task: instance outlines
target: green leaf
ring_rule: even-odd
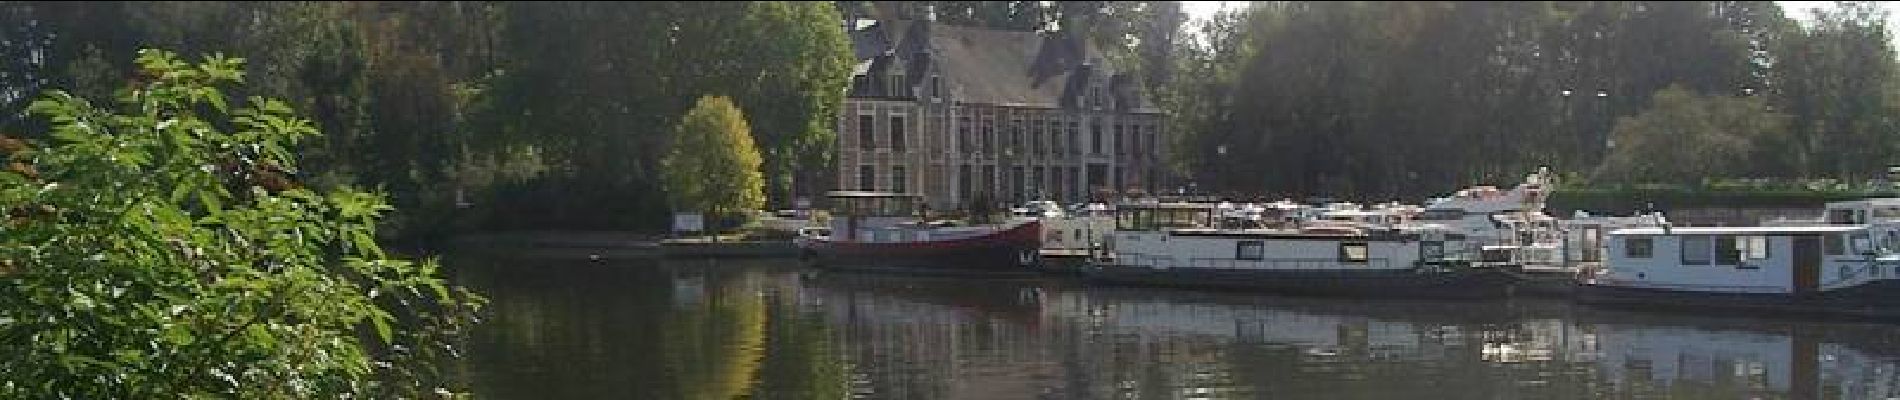
[[[369,319],[379,338],[386,343],[392,341],[394,336],[392,329],[389,323],[389,316],[385,313],[379,311],[371,315]]]

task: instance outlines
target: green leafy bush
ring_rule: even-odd
[[[295,182],[296,164],[287,148],[319,132],[282,102],[269,99],[227,100],[220,88],[241,82],[242,60],[213,56],[192,65],[165,51],[140,51],[138,74],[110,109],[63,91],[52,91],[30,107],[30,112],[51,122],[50,140],[10,151],[7,160],[32,171],[0,172],[0,209],[8,212],[0,229],[0,369],[0,398],[265,398],[416,397],[440,393],[438,364],[427,360],[452,352],[449,339],[470,321],[480,298],[443,282],[434,261],[412,262],[390,258],[374,241],[376,220],[390,209],[382,196],[347,188],[314,191]]]

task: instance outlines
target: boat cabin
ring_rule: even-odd
[[[1116,231],[1161,231],[1171,229],[1210,229],[1215,227],[1217,222],[1214,218],[1217,208],[1215,204],[1199,203],[1131,203],[1116,206]]]
[[[1797,226],[1672,228],[1665,226],[1619,229],[1609,235],[1604,273],[1597,277],[1597,285],[1691,292],[1802,295],[1853,287],[1879,280],[1900,278],[1900,257],[1894,254],[1900,247],[1900,232],[1867,226]]]
[[[1442,241],[1420,241],[1421,235],[1389,229],[1294,230],[1290,229],[1222,229],[1215,224],[1216,205],[1191,203],[1119,204],[1116,209],[1116,230],[1108,237],[1109,253],[1118,265],[1157,268],[1199,268],[1277,270],[1389,270],[1412,269],[1423,258],[1435,259],[1443,255]]]
[[[883,192],[861,191],[834,191],[826,193],[830,203],[831,221],[831,231],[835,240],[856,241],[871,241],[875,235],[871,232],[895,228],[901,225],[915,223],[918,219],[923,197],[918,195]]]
[[[1860,225],[1879,223],[1893,224],[1900,223],[1900,198],[1874,198],[1861,200],[1834,202],[1830,202],[1825,205],[1824,222],[1828,224],[1837,224]]]

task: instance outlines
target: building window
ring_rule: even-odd
[[[1022,166],[1013,166],[1010,170],[1009,187],[1004,190],[1009,193],[1013,202],[1021,202],[1024,194],[1025,182],[1025,172]]]
[[[1049,172],[1050,176],[1049,178],[1050,182],[1048,186],[1051,188],[1056,199],[1066,200],[1068,195],[1065,184],[1066,182],[1063,178],[1063,167],[1051,167]]]
[[[1114,152],[1117,157],[1124,156],[1126,153],[1125,149],[1127,144],[1125,138],[1123,125],[1115,124],[1117,125],[1113,125],[1113,134],[1114,142],[1112,145]]]
[[[1653,257],[1653,239],[1649,237],[1630,237],[1625,239],[1626,258],[1643,258],[1645,259]]]
[[[1264,260],[1264,243],[1261,241],[1239,241],[1236,245],[1236,253],[1235,258],[1238,260]]]
[[[1364,263],[1369,261],[1368,243],[1341,243],[1339,249],[1339,259],[1341,262],[1354,263]]]
[[[1072,154],[1081,154],[1082,150],[1079,141],[1079,122],[1070,121],[1068,122],[1066,132],[1068,148]]]
[[[1029,154],[1043,154],[1044,149],[1043,142],[1043,137],[1042,124],[1032,120],[1029,124]]]
[[[1066,150],[1064,144],[1062,123],[1058,121],[1050,121],[1047,127],[1047,131],[1050,136],[1050,154],[1063,154]]]
[[[1840,235],[1832,234],[1822,235],[1826,255],[1844,255],[1845,253],[1843,241]]]
[[[908,177],[905,166],[892,166],[891,191],[897,193],[907,193],[908,189],[907,185]]]
[[[907,146],[905,134],[906,128],[904,116],[891,116],[891,124],[890,147],[896,152],[905,152]]]
[[[1679,242],[1681,256],[1680,260],[1683,265],[1709,265],[1712,260],[1712,239],[1708,236],[1682,236]]]
[[[1009,141],[1006,145],[1005,152],[1014,155],[1029,155],[1023,151],[1026,148],[1022,123],[1021,120],[1011,120],[1008,128],[1009,132]]]
[[[1082,171],[1080,167],[1072,166],[1067,168],[1066,179],[1064,183],[1067,192],[1077,199],[1081,199],[1086,198],[1086,193],[1083,193],[1083,186],[1079,182],[1082,178]]]
[[[860,115],[858,118],[859,142],[861,150],[873,150],[875,147],[875,133],[874,124],[875,118],[871,115]]]
[[[970,134],[969,120],[966,118],[958,118],[958,130],[959,148],[962,153],[967,154],[973,153],[975,150],[974,142],[975,138]]]
[[[993,127],[985,123],[985,126],[981,127],[981,149],[984,154],[995,154],[994,141],[994,136]]]
[[[984,165],[982,174],[977,177],[981,181],[978,185],[985,194],[992,196],[999,193],[997,182],[998,183],[996,167],[993,165]],[[997,199],[991,198],[990,201],[994,203]]]
[[[1103,154],[1102,146],[1103,144],[1103,134],[1101,125],[1098,123],[1092,122],[1089,127],[1091,138],[1090,154],[1095,155]]]
[[[965,201],[969,201],[974,193],[973,188],[972,173],[971,166],[967,165],[960,165],[958,171],[958,181],[960,197]]]
[[[876,179],[876,173],[874,167],[870,165],[864,165],[860,167],[859,174],[859,185],[860,190],[869,191],[873,191],[877,190],[875,185]]]

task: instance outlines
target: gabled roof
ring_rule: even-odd
[[[925,71],[936,71],[942,78],[941,85],[961,102],[1046,107],[1072,106],[1084,94],[1090,77],[1103,80],[1105,95],[1116,95],[1114,85],[1138,85],[1137,81],[1104,65],[1100,51],[1067,33],[1005,30],[958,26],[926,21],[895,20],[881,21],[869,28],[852,32],[855,53],[859,57],[858,74],[880,75],[894,67],[903,69],[908,86],[924,84]],[[1122,95],[1118,102],[1126,109],[1151,109],[1135,90]],[[883,93],[887,82],[881,79],[869,79],[871,93]]]

